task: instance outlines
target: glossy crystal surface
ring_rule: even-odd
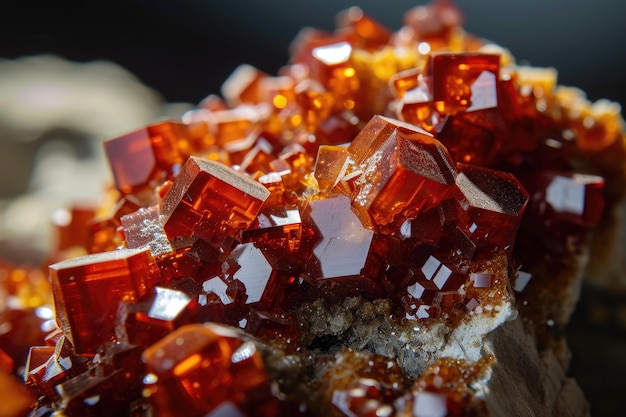
[[[153,186],[173,177],[176,171],[184,161],[184,154],[180,151],[186,147],[180,146],[187,138],[186,126],[181,123],[167,122],[157,123],[119,137],[106,141],[104,145],[105,150],[117,189],[126,194],[138,191],[149,186]]]
[[[165,232],[171,240],[176,237],[195,237],[205,240],[217,247],[225,244],[228,238],[235,238],[238,232],[249,227],[258,213],[263,203],[269,196],[267,189],[258,183],[220,163],[195,157],[191,157],[184,165],[169,191],[159,206],[160,213],[163,218]]]
[[[137,249],[125,249],[97,254],[71,259],[54,264],[49,267],[55,303],[56,319],[59,326],[79,353],[95,353],[99,345],[114,338],[114,320],[119,302],[126,300],[136,300],[145,294],[156,282],[154,261],[147,250]]]

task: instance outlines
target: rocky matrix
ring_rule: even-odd
[[[1,264],[4,298],[0,358],[0,406],[6,416],[329,416],[435,416],[588,415],[587,403],[574,381],[566,377],[568,350],[561,334],[577,299],[580,280],[591,251],[593,230],[612,228],[611,219],[624,195],[626,141],[619,106],[605,101],[590,104],[580,90],[558,86],[554,69],[517,66],[509,51],[463,31],[461,12],[448,0],[408,10],[403,27],[393,33],[355,7],[339,14],[334,34],[305,28],[292,43],[290,62],[275,77],[243,64],[224,83],[221,97],[211,95],[177,121],[160,122],[104,142],[114,182],[99,207],[71,210],[71,221],[57,225],[58,241],[45,270]],[[9,375],[22,373],[25,387]]]

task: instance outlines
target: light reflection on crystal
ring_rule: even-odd
[[[320,262],[322,273],[322,278],[335,278],[359,275],[367,259],[373,235],[373,231],[364,228],[358,218],[352,211],[348,197],[341,195],[327,199],[313,201],[309,203],[311,218],[321,233],[322,239],[314,248],[313,252]]]
[[[156,296],[148,312],[148,316],[152,318],[167,321],[172,321],[188,306],[191,300],[187,295],[179,291],[174,291],[167,288],[155,287]]]

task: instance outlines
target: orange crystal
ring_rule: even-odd
[[[200,238],[218,247],[225,245],[228,238],[236,238],[241,230],[249,228],[259,211],[263,203],[269,196],[270,192],[260,184],[222,164],[192,156],[185,164],[159,207],[166,234],[170,239],[192,237]]]
[[[184,161],[184,153],[180,151],[188,141],[188,131],[184,124],[176,122],[160,122],[132,132],[116,138],[105,141],[104,147],[111,169],[117,189],[125,194],[134,193],[148,187],[153,187],[168,179],[172,179],[181,165]]]
[[[407,217],[412,217],[435,206],[441,201],[451,197],[454,191],[454,180],[456,176],[456,169],[445,148],[429,134],[409,125],[383,118],[379,118],[366,126],[347,149],[354,154],[357,162],[362,161],[359,167],[362,174],[356,181],[357,188],[353,197],[353,205],[358,212],[367,211],[376,225],[385,226],[394,222],[396,216],[402,213]],[[380,120],[383,124],[382,128],[375,128]]]
[[[430,86],[435,107],[440,113],[454,114],[460,111],[474,111],[497,107],[497,93],[496,86],[499,75],[500,56],[493,54],[465,53],[466,54],[437,53],[430,56],[426,69],[426,81]]]
[[[114,326],[114,319],[120,300],[137,300],[146,293],[157,280],[155,264],[148,250],[142,249],[123,249],[115,251],[94,254],[67,260],[54,264],[49,267],[54,297],[57,323],[78,353],[94,353],[100,344],[115,337]]]
[[[528,199],[528,194],[513,174],[491,170],[476,166],[459,164],[459,173],[456,179],[456,183],[463,196],[460,202],[462,207],[469,215],[469,221],[466,231],[474,243],[481,246],[497,247],[508,252],[512,250],[517,230]]]
[[[272,408],[269,384],[260,355],[253,343],[242,340],[240,334],[228,328],[214,324],[195,324],[181,327],[144,351],[143,358],[150,373],[144,380],[149,398],[157,407],[159,416],[165,417],[182,415],[203,417],[227,404],[231,404],[234,409],[240,408],[260,416],[273,416],[275,412]]]
[[[337,27],[336,33],[341,37],[345,37],[351,44],[358,48],[369,50],[375,50],[387,44],[391,37],[391,31],[365,14],[361,8],[354,6],[339,14],[336,19]]]

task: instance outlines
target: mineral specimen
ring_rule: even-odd
[[[57,326],[45,329],[50,337],[31,348],[25,368],[26,385],[39,399],[31,415],[45,415],[51,409],[66,415],[199,416],[404,416],[519,415],[586,415],[584,396],[566,375],[567,351],[559,331],[571,313],[594,228],[624,197],[626,142],[619,113],[606,103],[590,104],[580,92],[556,86],[555,71],[517,66],[508,51],[463,32],[459,10],[450,2],[442,0],[406,12],[404,27],[393,33],[355,7],[340,14],[336,32],[304,31],[293,44],[291,62],[275,77],[249,66],[239,67],[223,85],[223,99],[211,95],[177,121],[161,122],[104,142],[118,200],[97,210],[110,214],[87,221],[76,218],[65,227],[49,270]],[[49,305],[47,296],[33,297],[17,267],[5,266],[4,290],[30,308]],[[10,416],[22,415],[30,395],[2,378],[0,385],[18,391]],[[27,318],[2,317],[2,325],[26,326]],[[92,254],[63,260],[77,245]],[[509,395],[513,381],[520,398]]]

